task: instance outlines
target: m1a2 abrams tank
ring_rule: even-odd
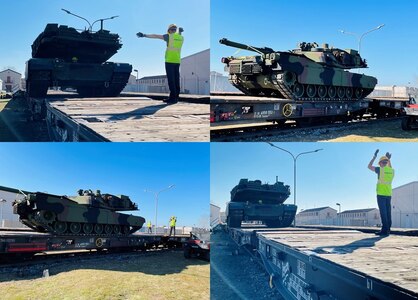
[[[328,43],[321,47],[314,43],[299,43],[298,48],[290,51],[275,51],[270,48],[258,48],[230,41],[224,38],[220,40],[221,44],[241,49],[250,50],[260,54],[256,56],[234,57],[222,58],[222,62],[226,64],[226,69],[229,73],[229,82],[247,95],[276,97],[294,100],[308,100],[313,101],[334,100],[341,101],[362,99],[372,92],[377,83],[377,79],[373,77],[346,71],[350,69],[367,67],[366,61],[362,59],[357,51],[352,49],[343,50],[336,48],[329,48]]]
[[[102,194],[98,190],[95,194],[90,190],[87,191],[79,190],[77,196],[67,197],[38,192],[26,194],[24,198],[13,203],[13,209],[14,213],[19,215],[21,222],[31,228],[39,232],[49,232],[55,234],[84,234],[88,235],[92,234],[101,235],[126,235],[134,232],[140,229],[146,220],[142,217],[118,213],[117,211],[127,211],[138,210],[137,205],[131,201],[129,197],[124,195],[117,196],[108,194]]]
[[[274,184],[262,184],[260,180],[249,181],[248,179],[241,179],[238,184],[231,191],[231,201],[227,203],[226,214],[228,226],[237,228],[241,227],[241,221],[263,221],[269,227],[287,227],[291,225],[296,214],[297,206],[282,204],[290,195],[289,186],[278,181]]]
[[[48,24],[35,40],[32,45],[32,58],[26,63],[26,88],[28,97],[44,97],[49,87],[74,88],[81,97],[113,97],[118,96],[127,83],[133,67],[126,63],[107,62],[122,46],[119,35],[103,29],[103,20],[101,20],[101,29],[95,33],[90,24],[89,28],[82,31],[64,25]]]

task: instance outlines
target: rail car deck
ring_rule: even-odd
[[[51,251],[80,250],[97,250],[130,249],[134,250],[139,249],[146,249],[159,246],[170,247],[181,247],[188,239],[190,235],[181,235],[173,236],[137,233],[126,236],[122,236],[86,235],[65,235],[59,236],[46,233],[40,233],[32,231],[2,231],[0,234],[0,260],[9,256],[26,254],[31,255]]]
[[[270,276],[270,284],[275,286],[287,299],[418,299],[418,236],[409,236],[391,235],[387,237],[382,237],[353,230],[329,230],[298,228],[275,229],[271,228],[247,228],[235,229],[231,228],[229,232],[234,241],[240,246],[250,247],[258,252],[265,267]]]
[[[410,99],[404,98],[366,98],[355,101],[323,99],[306,99],[302,101],[295,101],[276,98],[232,95],[223,95],[220,94],[211,96],[211,107],[210,112],[211,130],[222,129],[222,126],[238,124],[243,124],[263,122],[284,122],[287,120],[305,120],[315,118],[323,118],[339,120],[348,120],[356,115],[365,113],[366,111],[371,110],[376,114],[397,113],[405,104]]]
[[[57,141],[117,141],[121,142],[140,141],[209,141],[209,105],[181,102],[174,105],[168,105],[162,102],[143,97],[121,97],[117,98],[70,98],[46,99],[46,119],[51,137]]]

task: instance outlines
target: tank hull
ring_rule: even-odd
[[[117,234],[127,234],[132,233],[140,229],[145,222],[144,218],[137,216],[119,213],[96,205],[82,205],[64,196],[59,196],[42,193],[31,194],[22,201],[14,202],[14,213],[19,215],[21,222],[37,231],[44,232],[50,232],[56,234],[104,234],[108,235]]]
[[[48,88],[52,87],[71,88],[76,89],[81,97],[114,97],[118,96],[125,86],[132,71],[132,65],[124,63],[120,63],[106,62],[102,64],[66,62],[60,59],[34,58],[28,61],[26,67],[26,73],[27,93],[29,97],[45,97],[47,93]]]

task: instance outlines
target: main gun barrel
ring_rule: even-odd
[[[273,49],[267,47],[261,48],[255,47],[248,45],[243,44],[231,41],[226,38],[222,38],[219,42],[224,45],[228,46],[245,50],[248,50],[264,54],[267,54],[275,52]]]

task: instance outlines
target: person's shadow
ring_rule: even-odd
[[[333,245],[318,247],[312,250],[312,251],[317,253],[320,254],[344,254],[351,253],[360,248],[370,248],[374,246],[375,246],[376,242],[380,240],[386,236],[373,236],[375,237],[366,238],[359,240],[357,240],[345,245],[333,246]]]
[[[107,121],[125,120],[129,118],[138,119],[140,119],[147,115],[152,115],[159,111],[161,109],[166,107],[170,105],[171,104],[163,103],[162,104],[152,105],[136,109],[132,111],[118,114],[112,114],[112,116]]]

